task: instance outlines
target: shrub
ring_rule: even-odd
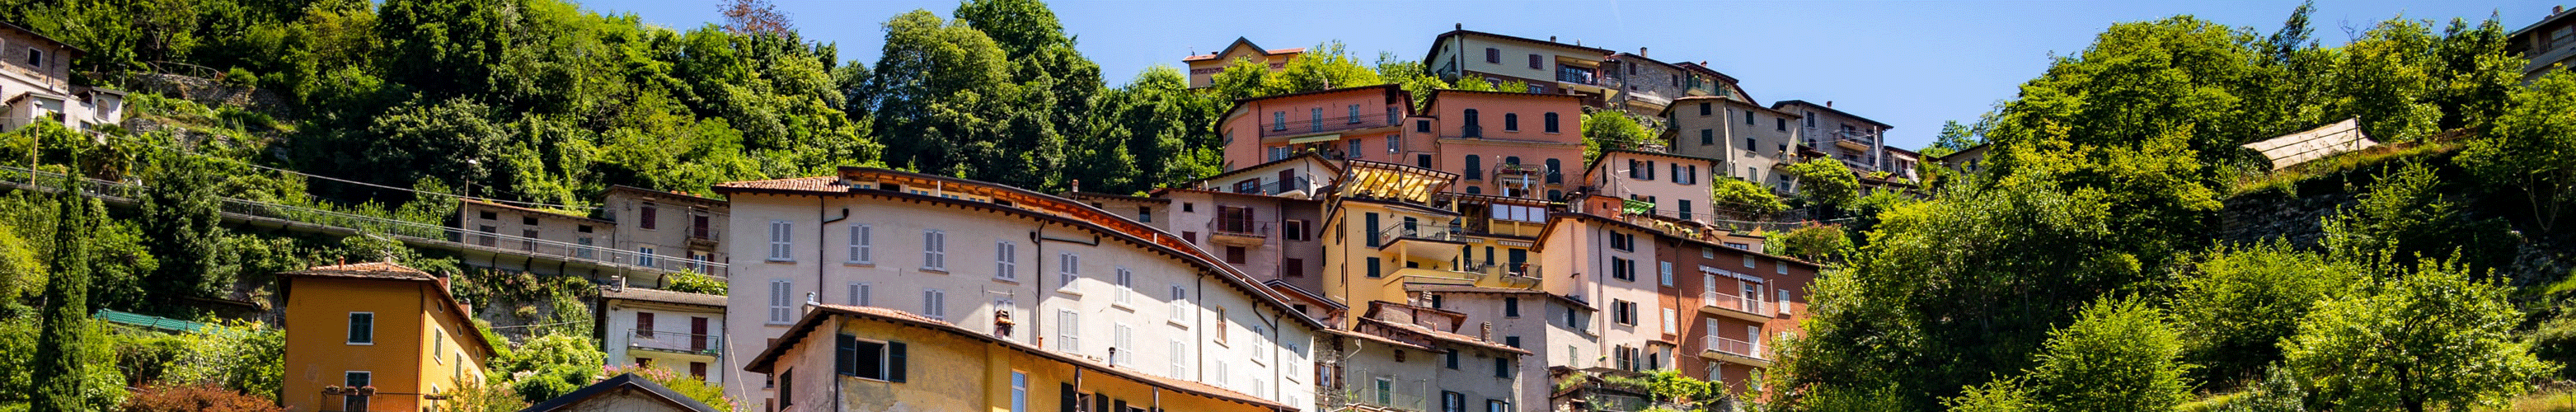
[[[213,384],[172,384],[156,383],[141,388],[124,402],[121,409],[126,412],[185,412],[208,411],[284,411],[275,401],[259,396],[255,396],[232,391]]]

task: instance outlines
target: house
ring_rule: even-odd
[[[1667,337],[1681,343],[1681,358],[1673,365],[1686,376],[1726,383],[1733,396],[1758,397],[1762,373],[1780,360],[1775,348],[1780,340],[1799,331],[1799,322],[1808,316],[1806,292],[1822,268],[1812,263],[1697,239],[1660,234],[1654,243],[1662,260],[1656,266],[1671,303],[1661,314],[1676,325],[1666,325]]]
[[[630,287],[620,284],[605,287],[600,291],[595,330],[609,363],[662,368],[720,385],[725,374],[715,373],[728,353],[723,336],[727,296]]]
[[[786,412],[855,410],[994,411],[1299,411],[1305,407],[1229,389],[1226,381],[1204,382],[1177,378],[1110,360],[1041,347],[1018,339],[933,318],[904,310],[807,302],[798,309],[800,319],[784,329],[767,348],[749,360],[745,370],[774,377],[777,402],[765,410]],[[1289,359],[1272,359],[1285,365]]]
[[[725,216],[728,212],[728,204],[723,200],[676,192],[662,191],[615,184],[602,193],[602,218],[618,223],[613,247],[617,249],[632,252],[639,257],[638,265],[724,275],[713,269],[730,260],[720,240],[727,231]]]
[[[1933,159],[1942,166],[1950,169],[1968,174],[1974,174],[1983,171],[1986,166],[1984,163],[1990,151],[1992,143],[1982,143]]]
[[[688,397],[659,384],[639,377],[631,373],[615,376],[525,408],[520,412],[591,411],[682,412],[716,412],[720,409]]]
[[[1883,146],[1884,154],[1879,171],[1887,173],[1889,179],[1899,179],[1909,182],[1916,182],[1921,180],[1919,169],[1923,157],[1920,153],[1893,146]]]
[[[1489,344],[1496,344],[1529,352],[1511,364],[1512,404],[1534,407],[1545,404],[1554,387],[1548,371],[1550,365],[1577,362],[1567,347],[1592,347],[1592,337],[1588,323],[1592,310],[1585,302],[1533,289],[1424,284],[1408,284],[1405,289],[1415,295],[1414,300],[1441,312],[1463,315],[1449,332]],[[1344,381],[1366,388],[1366,375],[1354,375]],[[1488,378],[1479,370],[1462,368],[1475,378]],[[1461,363],[1494,360],[1471,358]],[[1429,328],[1421,321],[1414,323]]]
[[[1473,285],[1482,275],[1467,270],[1473,263],[1460,260],[1469,247],[1462,237],[1457,212],[1431,205],[1435,196],[1458,175],[1400,164],[1354,161],[1345,163],[1338,191],[1329,201],[1320,237],[1325,240],[1326,267],[1339,269],[1325,275],[1321,292],[1329,299],[1351,307],[1365,308],[1372,301],[1407,301],[1401,282],[1432,282]],[[1353,316],[1335,327],[1348,329],[1358,319]]]
[[[1477,77],[1498,85],[1510,82],[1525,83],[1529,93],[1579,96],[1585,106],[1603,107],[1612,90],[1606,87],[1601,71],[1603,58],[1612,54],[1611,50],[1557,42],[1555,38],[1544,40],[1465,30],[1461,24],[1453,30],[1436,36],[1432,46],[1422,61],[1431,73],[1453,84],[1464,78]]]
[[[1708,68],[1702,63],[1669,63],[1648,58],[1646,48],[1640,47],[1637,53],[1618,53],[1605,58],[1602,65],[1606,81],[1603,87],[1610,89],[1609,106],[1640,117],[1654,118],[1676,99],[1684,97],[1710,96],[1746,100],[1736,79]],[[1660,146],[1662,142],[1641,142]]]
[[[0,128],[11,130],[39,122],[53,122],[75,130],[88,130],[98,125],[116,124],[122,121],[125,108],[126,92],[71,83],[71,62],[86,52],[22,26],[0,21],[0,104],[5,104],[5,113],[0,113]]]
[[[1320,191],[1333,184],[1341,166],[1319,154],[1309,153],[1217,174],[1180,186],[1153,190],[1154,206],[1164,209],[1156,228],[1181,235],[1182,239],[1221,257],[1223,261],[1259,281],[1279,280],[1307,290],[1320,289],[1325,267],[1323,245],[1318,239],[1324,206]]]
[[[470,198],[463,200],[456,222],[458,242],[491,249],[480,254],[470,250],[466,258],[475,264],[503,269],[597,276],[616,275],[626,271],[644,271],[652,276],[637,275],[634,280],[662,284],[661,274],[671,272],[696,272],[720,277],[727,275],[728,266],[719,240],[724,229],[722,218],[727,209],[724,200],[619,185],[601,192],[602,206],[588,210],[569,210]],[[524,255],[547,256],[565,263],[580,262],[580,267],[523,259]]]
[[[1220,119],[1217,125],[1227,171],[1282,160],[1304,152],[1324,153],[1331,159],[1362,159],[1400,163],[1415,153],[1431,153],[1434,147],[1427,138],[1406,136],[1428,132],[1409,132],[1400,125],[1413,116],[1410,93],[1393,84],[1384,84],[1239,99]]]
[[[2551,13],[2537,22],[2509,34],[2505,48],[2507,52],[2517,54],[2530,61],[2522,71],[2525,82],[2533,81],[2550,71],[2576,64],[2576,12],[2572,12],[2563,6],[2553,6]]]
[[[1432,118],[1435,163],[1427,167],[1459,174],[1460,181],[1448,188],[1451,192],[1519,198],[1553,200],[1560,198],[1569,186],[1566,172],[1582,164],[1584,143],[1581,134],[1582,101],[1576,96],[1456,90],[1437,90],[1426,100],[1424,116]],[[1419,130],[1425,121],[1415,120]]]
[[[1351,329],[1330,331],[1332,353],[1325,374],[1337,377],[1326,393],[1347,394],[1322,406],[1330,410],[1512,411],[1515,404],[1536,405],[1524,402],[1523,366],[1533,360],[1529,351],[1458,332],[1466,316],[1461,313],[1400,303],[1371,301],[1368,311]],[[1489,323],[1470,333],[1490,334],[1493,326]]]
[[[1552,213],[1537,250],[1546,266],[1565,271],[1561,278],[1549,279],[1542,290],[1591,304],[1595,318],[1583,323],[1593,326],[1579,345],[1566,351],[1568,358],[1584,361],[1560,365],[1577,369],[1608,368],[1624,371],[1641,372],[1674,367],[1679,339],[1673,339],[1679,322],[1661,289],[1662,273],[1659,263],[1669,261],[1660,255],[1655,229],[1583,213]]]
[[[391,263],[354,263],[310,268],[281,274],[285,331],[283,404],[291,410],[336,411],[405,411],[433,409],[446,391],[457,388],[459,382],[483,382],[494,347],[474,325],[469,309],[451,295],[447,279]]]
[[[1801,142],[1800,135],[1804,128],[1791,128],[1792,122],[1800,122],[1801,114],[1761,106],[1737,99],[1713,96],[1679,98],[1661,114],[1668,126],[1665,133],[1672,154],[1718,160],[1723,168],[1721,175],[1756,183],[1787,193],[1791,184],[1780,170],[1800,157],[1791,147]]]
[[[1711,159],[1657,152],[1626,150],[1603,150],[1599,159],[1585,169],[1583,181],[1588,193],[1645,203],[1648,207],[1641,211],[1661,218],[1709,224],[1730,207],[1712,204],[1709,179],[1723,171],[1723,162]],[[1636,214],[1640,210],[1620,210],[1628,214]]]
[[[757,257],[733,268],[724,324],[726,348],[776,347],[770,340],[797,341],[800,303],[811,301],[890,310],[974,330],[979,339],[1013,343],[997,346],[1047,359],[1078,359],[1144,375],[1219,388],[1277,405],[1314,405],[1313,340],[1325,325],[1295,309],[1289,299],[1182,237],[1077,200],[991,183],[874,168],[843,167],[835,175],[723,183],[714,190],[729,197],[728,237],[763,241],[730,243],[733,255]],[[775,373],[723,377],[727,391],[739,399],[781,407],[800,400],[782,389],[795,387],[782,367]],[[726,373],[740,373],[752,358],[727,357]],[[1079,368],[1064,367],[1058,379],[1071,379]]]
[[[479,199],[461,199],[457,227],[462,230],[460,242],[485,248],[570,256],[574,258],[634,263],[634,256],[618,253],[612,246],[616,237],[616,222],[590,217],[587,212],[514,205]],[[517,269],[535,269],[525,264],[514,265],[495,259],[495,266]]]
[[[1219,74],[1238,60],[1247,60],[1264,65],[1270,71],[1275,72],[1283,70],[1288,61],[1304,53],[1307,48],[1265,49],[1255,45],[1247,39],[1240,38],[1211,54],[1194,54],[1181,59],[1188,70],[1190,88],[1203,88],[1211,86],[1215,75]]]
[[[1884,133],[1892,126],[1835,109],[1831,100],[1820,105],[1800,100],[1774,102],[1771,108],[1778,111],[1798,114],[1799,135],[1804,146],[1814,148],[1845,164],[1857,173],[1885,171]]]

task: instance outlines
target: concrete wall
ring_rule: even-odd
[[[609,190],[602,203],[606,217],[618,226],[616,247],[621,250],[636,251],[646,247],[654,248],[656,255],[685,259],[695,255],[708,261],[721,263],[730,262],[721,242],[728,238],[727,205],[685,195],[647,192],[622,188]],[[698,242],[691,242],[693,220],[701,217],[708,221],[708,238]],[[652,210],[654,224],[652,228],[644,228],[644,211],[648,205]],[[756,243],[764,238],[747,238]]]
[[[1723,178],[1724,167],[1706,160],[1667,156],[1648,155],[1625,152],[1608,152],[1601,157],[1598,166],[1587,170],[1592,174],[1585,181],[1596,186],[1599,194],[1625,199],[1640,199],[1653,198],[1658,216],[1680,217],[1685,209],[1691,220],[1705,223],[1713,220],[1717,209],[1712,205],[1709,187],[1712,178]],[[1630,165],[1633,160],[1638,167],[1653,167],[1652,179],[1642,174],[1632,177]]]

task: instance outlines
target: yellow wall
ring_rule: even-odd
[[[424,406],[418,394],[453,390],[457,362],[464,362],[464,374],[482,377],[488,350],[472,349],[477,341],[457,334],[477,332],[435,295],[434,284],[419,282],[341,279],[293,277],[285,313],[287,329],[283,404],[296,411],[342,411],[341,397],[321,395],[323,386],[342,384],[346,371],[368,371],[379,394],[370,400],[369,411],[417,411]],[[348,315],[352,312],[374,312],[373,345],[347,344]],[[430,341],[441,334],[444,342]],[[433,348],[442,354],[432,357]]]
[[[1183,393],[1028,352],[1033,349],[959,335],[947,329],[906,325],[872,319],[841,316],[833,326],[820,327],[775,361],[777,369],[795,368],[796,402],[788,411],[836,410],[828,407],[833,384],[838,383],[840,410],[859,411],[909,410],[977,411],[1011,411],[1011,372],[1018,371],[1028,375],[1028,411],[1056,411],[1061,405],[1061,384],[1080,379],[1079,390],[1125,401],[1132,407],[1155,408],[1159,393],[1160,408],[1177,411],[1264,411],[1268,409],[1249,404]],[[831,366],[835,334],[846,333],[861,339],[905,343],[907,351],[906,380],[900,383],[838,375]]]

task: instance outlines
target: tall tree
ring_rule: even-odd
[[[208,290],[217,275],[229,273],[221,259],[219,248],[225,235],[221,227],[218,199],[216,193],[218,171],[207,161],[194,154],[163,151],[149,181],[150,186],[141,200],[143,218],[139,222],[147,239],[148,250],[158,261],[158,266],[144,278],[144,290],[152,296],[146,310],[173,315],[185,315],[178,310],[187,307],[185,299],[197,297]]]
[[[2558,219],[2570,204],[2576,204],[2576,74],[2556,70],[2513,93],[2504,113],[2486,137],[2470,142],[2457,161],[2500,192],[2520,194],[2540,228],[2558,228]]]
[[[724,29],[737,35],[780,34],[794,31],[791,18],[787,13],[778,10],[776,5],[768,0],[731,0],[723,3],[719,10],[725,19]]]
[[[2419,265],[2417,272],[2357,283],[2341,297],[2318,304],[2300,323],[2297,334],[2281,344],[2286,366],[2314,381],[2316,401],[2354,410],[2400,410],[2415,412],[2437,409],[2497,409],[2531,388],[2527,383],[2559,367],[2537,359],[2512,330],[2523,315],[2506,299],[2511,290],[2501,285],[2473,280],[2466,268],[2436,261]]]
[[[87,235],[96,223],[100,206],[83,195],[78,178],[67,176],[56,199],[55,236],[48,265],[54,274],[44,295],[44,339],[40,340],[33,355],[38,364],[31,377],[38,387],[30,406],[34,411],[80,411],[109,409],[123,396],[121,388],[99,388],[93,381],[101,372],[88,354],[104,343],[89,322],[89,290],[91,267]]]

